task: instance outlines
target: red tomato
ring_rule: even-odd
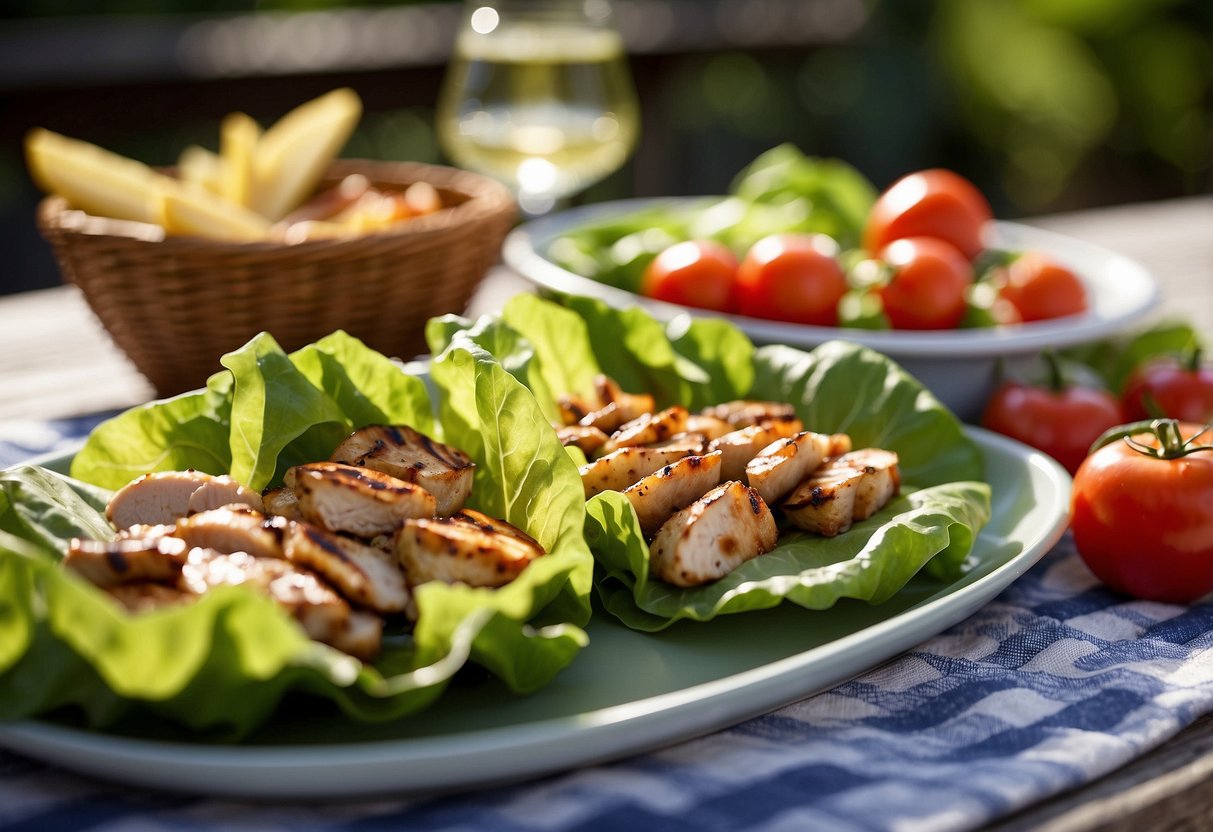
[[[1094,451],[1078,470],[1074,480],[1071,503],[1071,527],[1076,548],[1092,572],[1110,588],[1147,600],[1182,603],[1193,601],[1213,590],[1213,453],[1208,426],[1164,420],[1151,433],[1134,433],[1133,438],[1146,449],[1138,449],[1121,438]],[[1183,447],[1183,441],[1203,434],[1202,438]],[[1164,448],[1162,452],[1149,453],[1150,448]],[[1144,431],[1152,429],[1139,422]]]
[[[989,203],[981,192],[965,178],[949,170],[931,169],[911,174],[897,181],[878,198],[869,214],[863,237],[864,247],[870,252],[875,252],[897,239],[912,237],[935,237],[949,242],[971,261],[984,247],[984,232],[993,215]]]
[[[1121,396],[1126,418],[1133,420],[1159,416],[1165,416],[1190,422],[1205,423],[1213,421],[1213,368],[1201,366],[1201,350],[1194,350],[1182,360],[1171,357],[1163,357],[1148,361],[1132,373]],[[1150,402],[1161,412],[1151,412],[1146,403]]]
[[[982,416],[983,426],[1023,442],[1053,457],[1072,474],[1077,471],[1091,446],[1105,431],[1122,423],[1123,419],[1118,400],[1106,391],[1090,387],[1062,383],[1058,377],[1051,386],[1035,386],[1016,381],[1005,382],[993,393]]]
[[[1072,271],[1038,252],[1027,252],[1016,259],[1006,269],[1006,281],[1000,291],[1000,296],[1011,303],[1018,310],[1023,321],[1037,321],[1079,314],[1088,309],[1087,293],[1083,283]]]
[[[641,291],[644,295],[663,301],[717,311],[730,311],[733,306],[733,297],[738,265],[736,258],[728,248],[717,242],[709,240],[693,240],[675,244],[659,253],[648,266],[643,277]]]
[[[822,326],[836,326],[838,322],[837,305],[847,290],[845,274],[837,259],[838,245],[832,238],[821,234],[788,234],[769,235],[753,245],[740,265],[736,290],[737,311],[748,316]]]
[[[952,245],[933,238],[918,237],[894,241],[880,252],[880,258],[892,268],[893,274],[888,283],[877,289],[891,326],[896,329],[911,329],[920,330],[956,328],[966,312],[965,292],[974,279],[972,267]]]

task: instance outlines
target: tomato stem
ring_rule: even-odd
[[[1200,342],[1194,338],[1181,358],[1180,364],[1182,369],[1194,373],[1200,370],[1203,357],[1203,351]]]
[[[1179,421],[1174,419],[1155,419],[1131,423],[1113,428],[1101,435],[1091,447],[1089,454],[1115,441],[1122,440],[1135,451],[1154,458],[1168,460],[1178,459],[1199,451],[1213,451],[1213,444],[1197,444],[1201,437],[1213,430],[1213,423],[1207,424],[1198,432],[1186,440],[1183,438]],[[1158,440],[1158,447],[1139,441],[1135,437],[1143,434],[1150,434]]]
[[[1051,349],[1044,349],[1042,353],[1046,369],[1046,386],[1048,390],[1056,394],[1062,392],[1066,385],[1066,379],[1059,356]]]

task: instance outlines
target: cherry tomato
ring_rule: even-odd
[[[987,404],[982,417],[983,426],[1023,442],[1051,456],[1072,474],[1077,471],[1091,446],[1104,432],[1124,421],[1118,400],[1110,392],[1094,387],[1069,383],[1063,378],[1056,358],[1050,354],[1045,354],[1050,377],[1044,385],[1029,384],[1015,380],[1005,382],[996,389]]]
[[[767,236],[752,246],[739,267],[736,290],[737,311],[748,316],[822,326],[836,326],[838,322],[838,303],[847,290],[845,274],[837,259],[839,251],[837,243],[825,234],[785,234]]]
[[[1164,416],[1191,422],[1205,423],[1213,420],[1213,368],[1201,364],[1201,350],[1193,349],[1182,358],[1161,357],[1148,361],[1132,373],[1124,388],[1122,402],[1127,418],[1132,420]]]
[[[1044,320],[1079,314],[1088,309],[1087,293],[1084,284],[1072,271],[1039,252],[1026,252],[1006,267],[1006,280],[1000,291],[1000,296],[1011,303],[1019,312],[1021,319],[1026,322]]]
[[[675,244],[659,253],[650,263],[643,276],[641,291],[647,296],[663,301],[717,311],[730,311],[733,306],[734,287],[738,268],[737,259],[727,247],[712,240],[692,240]]]
[[[1111,589],[1148,600],[1181,603],[1195,600],[1213,591],[1213,466],[1213,440],[1208,426],[1164,420],[1153,423],[1138,423],[1117,432],[1120,436],[1092,452],[1075,474],[1071,503],[1071,525],[1075,546],[1092,572]],[[1132,435],[1133,445],[1122,436]]]
[[[880,252],[880,258],[892,268],[892,276],[888,283],[877,289],[892,328],[922,330],[956,328],[966,313],[966,291],[973,280],[973,268],[954,247],[940,240],[924,237],[916,237],[894,241]]]
[[[935,237],[949,242],[971,261],[984,247],[983,237],[988,223],[992,220],[992,210],[984,195],[967,179],[949,170],[931,169],[911,174],[897,181],[880,195],[870,211],[863,237],[864,247],[871,252],[877,251],[895,240],[910,237]]]

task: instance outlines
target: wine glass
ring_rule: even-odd
[[[524,215],[537,216],[551,210],[559,201],[604,178],[622,166],[634,147],[639,127],[638,103],[621,38],[615,26],[609,0],[465,0],[465,15],[439,99],[436,128],[443,150],[456,164],[498,178],[514,190]]]

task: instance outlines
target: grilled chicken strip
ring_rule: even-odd
[[[141,614],[168,607],[179,606],[197,599],[197,594],[173,586],[158,583],[140,582],[141,583],[121,584],[105,588],[106,592],[117,601],[130,613]]]
[[[688,455],[702,455],[708,453],[709,439],[702,433],[689,431],[676,434],[668,439],[641,446],[642,447],[664,450],[682,450]]]
[[[689,451],[677,448],[667,449],[636,447],[625,447],[588,463],[580,468],[580,472],[586,499],[607,490],[622,491],[647,476],[688,455]]]
[[[304,519],[332,532],[347,532],[362,538],[391,533],[410,518],[434,516],[436,508],[436,497],[419,485],[405,481],[379,471],[335,462],[319,462],[295,466],[287,470],[283,482],[295,495],[300,513]]]
[[[598,454],[602,456],[615,451],[622,447],[644,445],[665,441],[678,434],[685,432],[688,413],[684,407],[674,406],[657,413],[646,413],[620,427],[599,449]]]
[[[390,554],[366,543],[307,524],[276,518],[269,522],[282,536],[282,550],[286,559],[296,566],[312,570],[328,581],[346,598],[360,605],[381,613],[389,614],[403,611],[409,603],[409,595],[403,572]]]
[[[650,572],[659,579],[678,586],[690,587],[716,580],[728,574],[743,563],[774,548],[778,535],[774,518],[768,506],[754,489],[734,480],[719,485],[687,507],[675,513],[662,526],[650,547]]]
[[[626,415],[627,420],[634,419],[645,413],[652,412],[656,409],[656,403],[654,397],[647,393],[634,394],[626,392],[615,380],[604,374],[599,374],[594,381],[595,389],[602,404],[616,403]]]
[[[63,562],[65,567],[71,569],[95,585],[105,588],[142,582],[175,582],[181,573],[189,546],[184,541],[172,538],[159,537],[155,538],[122,538],[112,541],[102,541],[72,538]]]
[[[373,469],[405,481],[417,484],[435,496],[437,514],[446,516],[458,511],[471,492],[475,465],[468,455],[453,447],[437,441],[407,426],[372,425],[357,430],[341,443],[330,457],[332,461]]]
[[[712,440],[709,445],[709,451],[719,451],[723,453],[721,476],[722,480],[740,480],[745,474],[746,464],[762,450],[777,440],[790,437],[803,430],[800,420],[794,417],[790,419],[776,419],[738,429]]]
[[[143,475],[115,492],[107,506],[106,515],[116,528],[122,529],[137,525],[172,523],[178,518],[208,507],[214,500],[224,500],[222,504],[233,503],[245,503],[260,510],[260,496],[227,477],[217,477],[191,469],[184,471],[155,472]],[[196,492],[205,488],[204,492],[195,497]]]
[[[655,410],[656,406],[654,397],[650,394],[633,394],[625,392],[612,378],[600,374],[595,380],[595,388],[602,406],[582,416],[578,421],[583,425],[597,427],[608,433],[613,432],[625,424]]]
[[[284,556],[279,533],[268,524],[266,516],[247,507],[227,506],[178,519],[171,535],[184,541],[191,547],[210,549],[223,554],[243,552],[255,557],[280,559]]]
[[[866,449],[851,452],[827,461],[795,489],[781,507],[797,527],[826,536],[834,536],[848,530],[856,520],[866,519],[886,505],[900,490],[900,479],[896,454],[882,449]]]
[[[451,517],[409,520],[396,536],[396,552],[412,587],[436,580],[448,583],[462,583],[479,587],[498,587],[510,582],[530,563],[545,553],[542,546],[519,529],[503,521],[466,511]]]
[[[688,505],[720,483],[721,452],[713,452],[702,456],[687,456],[643,478],[622,492],[631,501],[646,537],[656,533],[673,512]]]
[[[188,513],[192,514],[231,505],[244,505],[260,513],[264,511],[263,501],[260,495],[227,475],[213,476],[190,495],[188,505]]]
[[[588,455],[592,454],[608,440],[608,434],[596,427],[590,427],[578,425],[560,427],[556,432],[563,446],[574,445]]]
[[[303,516],[299,508],[298,501],[293,491],[285,486],[267,490],[262,496],[264,509],[264,513],[268,515],[284,517],[291,520],[302,520]]]
[[[228,585],[245,585],[271,598],[289,612],[301,625],[310,638],[336,646],[351,630],[351,610],[349,604],[318,576],[287,561],[274,558],[258,558],[243,552],[220,554],[203,549],[192,549],[183,572],[183,586],[189,592],[201,594],[214,587]],[[371,645],[363,635],[359,640],[350,640],[349,647],[360,646],[364,652],[350,654],[367,659],[379,650],[378,639]]]
[[[795,410],[792,404],[778,402],[745,400],[735,400],[703,409],[701,413],[727,422],[737,428],[748,426],[771,420],[784,420],[795,417]]]
[[[580,420],[601,406],[597,403],[592,403],[579,396],[572,394],[564,394],[557,397],[557,405],[561,416],[562,424],[567,426],[579,424]]]
[[[694,433],[703,435],[709,441],[724,435],[736,429],[733,425],[722,419],[713,416],[702,414],[689,414],[686,429],[688,433]]]
[[[769,505],[776,504],[814,471],[824,459],[850,451],[851,447],[850,437],[845,434],[829,435],[804,431],[793,436],[777,440],[764,448],[745,465],[746,480]]]

